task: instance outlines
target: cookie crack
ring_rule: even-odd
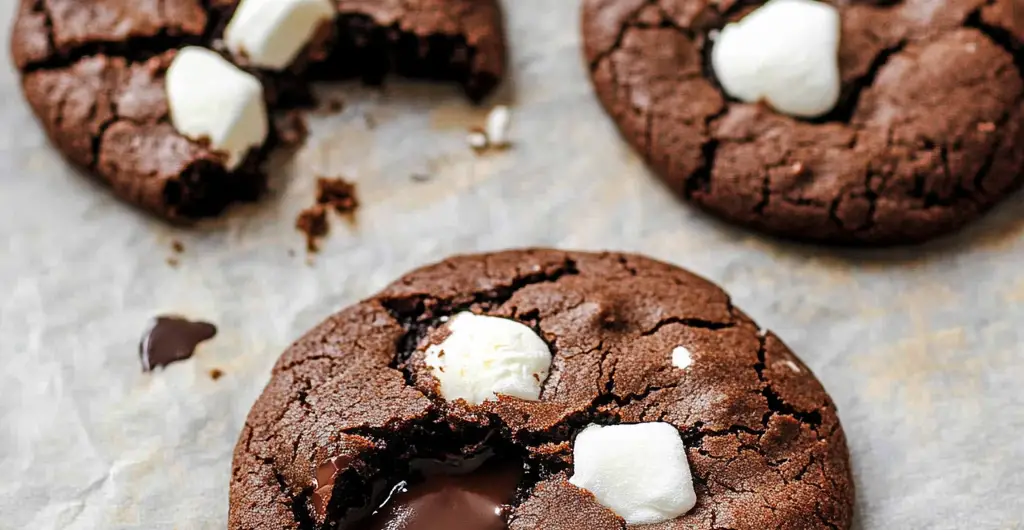
[[[20,69],[22,76],[38,71],[69,68],[81,61],[96,56],[101,56],[124,59],[129,63],[141,63],[167,52],[191,45],[203,45],[202,36],[174,35],[168,28],[164,28],[152,36],[134,36],[118,42],[97,42],[78,45],[70,50],[62,51],[55,48],[52,54],[45,59],[30,62]]]
[[[990,0],[970,14],[964,23],[965,27],[978,30],[994,43],[1012,56],[1019,76],[1024,80],[1024,44],[1015,37],[1008,29],[986,23],[983,18],[983,9],[994,5],[994,1]]]
[[[682,325],[690,328],[707,329],[705,330],[717,331],[730,328],[735,327],[735,322],[719,322],[695,318],[668,317],[661,320],[652,328],[641,333],[641,337],[648,337],[657,333],[666,326],[674,324]]]
[[[646,0],[646,2],[640,5],[625,18],[611,46],[604,50],[598,53],[590,63],[589,67],[591,72],[595,72],[601,63],[603,62],[622,47],[626,34],[635,27],[640,13],[645,9],[657,3],[657,0]]]
[[[767,334],[762,334],[759,338],[760,342],[757,354],[757,362],[753,367],[762,386],[760,393],[765,398],[768,410],[762,418],[762,423],[766,429],[772,416],[778,414],[790,416],[802,423],[811,427],[819,440],[824,438],[818,430],[823,422],[823,417],[820,409],[825,408],[824,404],[812,411],[801,410],[786,401],[781,395],[776,392],[771,383],[764,374],[766,363]]]
[[[849,82],[850,89],[842,98],[840,102],[831,112],[816,120],[811,120],[812,123],[818,123],[839,122],[845,124],[851,124],[855,113],[859,107],[862,94],[874,85],[878,75],[889,62],[892,57],[902,52],[909,43],[909,39],[902,39],[896,43],[883,49],[876,55],[865,74]]]
[[[565,276],[575,276],[580,274],[575,261],[567,257],[554,271],[541,270],[524,275],[515,279],[508,285],[474,293],[471,299],[464,301],[457,301],[450,299],[442,299],[427,295],[415,295],[407,297],[399,297],[382,300],[382,305],[397,322],[405,328],[405,332],[398,340],[396,346],[396,356],[389,367],[398,369],[408,360],[428,331],[453,315],[476,306],[497,307],[505,304],[521,290],[534,285],[549,283],[555,283]],[[407,377],[412,375],[405,369]]]

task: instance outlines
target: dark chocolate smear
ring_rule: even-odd
[[[139,348],[143,371],[148,371],[190,358],[199,344],[214,337],[218,331],[214,325],[204,322],[193,322],[180,317],[168,316],[160,316],[153,320],[142,337]]]
[[[351,526],[355,530],[506,530],[509,507],[523,472],[522,464],[515,461],[492,459],[482,463],[476,459],[461,461],[413,461],[413,471],[424,474],[421,482],[400,482],[393,488],[390,496],[372,516]]]

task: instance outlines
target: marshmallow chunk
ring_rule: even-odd
[[[454,316],[447,324],[450,335],[439,344],[429,347],[426,353],[425,362],[439,382],[442,394],[448,400],[462,399],[471,404],[478,405],[501,394],[529,400],[538,400],[542,385],[548,375],[552,359],[550,350],[545,342],[527,326],[509,319],[477,315],[465,312]]]
[[[236,169],[251,149],[261,146],[268,136],[268,122],[262,86],[255,77],[239,69],[212,51],[197,47],[186,47],[178,52],[166,73],[166,88],[172,123],[181,134],[193,140],[207,139],[211,148],[227,154],[227,169]]]
[[[727,25],[717,37],[712,52],[712,65],[716,75],[726,92],[733,97],[749,103],[764,101],[780,112],[798,117],[811,118],[827,114],[837,105],[842,90],[838,60],[840,36],[840,15],[835,7],[815,0],[772,0],[738,22]]]
[[[683,370],[689,368],[692,364],[692,356],[690,351],[683,346],[679,346],[674,348],[671,355],[672,365],[676,368]]]
[[[591,425],[578,434],[573,450],[574,474],[570,479],[571,483],[592,493],[599,503],[611,509],[629,524],[652,524],[675,519],[692,509],[696,503],[696,496],[684,444],[677,429],[668,423],[644,423],[640,424],[605,426]]]
[[[334,17],[335,10],[330,0],[241,0],[235,13],[225,30],[224,41],[230,51],[237,56],[243,56],[254,66],[275,70],[281,70],[289,66],[312,38],[320,26]]]

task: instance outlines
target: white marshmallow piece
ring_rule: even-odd
[[[239,69],[214,52],[200,47],[186,47],[178,52],[168,69],[166,76],[166,88],[172,123],[181,134],[193,140],[208,139],[211,148],[227,154],[227,169],[236,169],[251,149],[261,146],[267,138],[269,128],[262,85],[255,77]]]
[[[610,426],[590,425],[577,435],[573,451],[574,474],[570,479],[571,483],[592,493],[599,503],[612,510],[629,524],[653,524],[674,519],[691,510],[696,504],[696,495],[684,445],[677,428],[669,424],[660,422]]]
[[[246,57],[249,63],[258,67],[275,70],[282,70],[292,64],[298,55],[313,37],[320,26],[334,17],[335,10],[330,0],[242,0],[224,32],[224,42],[233,55]]]
[[[493,147],[501,148],[509,146],[509,130],[511,126],[511,112],[508,106],[500,105],[493,108],[488,115],[485,130],[489,145]]]
[[[425,362],[439,382],[442,395],[449,400],[462,399],[473,405],[496,399],[498,394],[529,400],[539,400],[542,385],[549,373],[552,357],[549,347],[532,329],[516,321],[464,312],[456,315],[447,324],[450,335],[439,344],[431,346],[426,352]]]
[[[795,117],[812,118],[827,114],[837,105],[842,90],[838,59],[841,25],[839,11],[833,6],[814,0],[772,0],[738,22],[727,25],[717,36],[712,52],[712,66],[719,81],[730,96],[749,103],[764,101],[778,111]]]
[[[672,365],[676,368],[684,370],[690,367],[693,362],[691,352],[683,346],[679,346],[674,348],[671,354]]]

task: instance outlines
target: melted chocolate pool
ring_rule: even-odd
[[[506,530],[508,505],[512,501],[522,474],[521,462],[491,458],[483,462],[474,459],[445,462],[426,460],[413,462],[413,471],[422,476],[422,481],[408,483],[403,481],[395,485],[386,501],[369,517],[354,524],[351,528],[357,530]]]
[[[194,322],[178,317],[162,316],[156,318],[147,329],[140,343],[140,354],[143,370],[148,371],[179,361],[190,358],[199,344],[214,337],[218,331],[214,325],[204,322]]]

